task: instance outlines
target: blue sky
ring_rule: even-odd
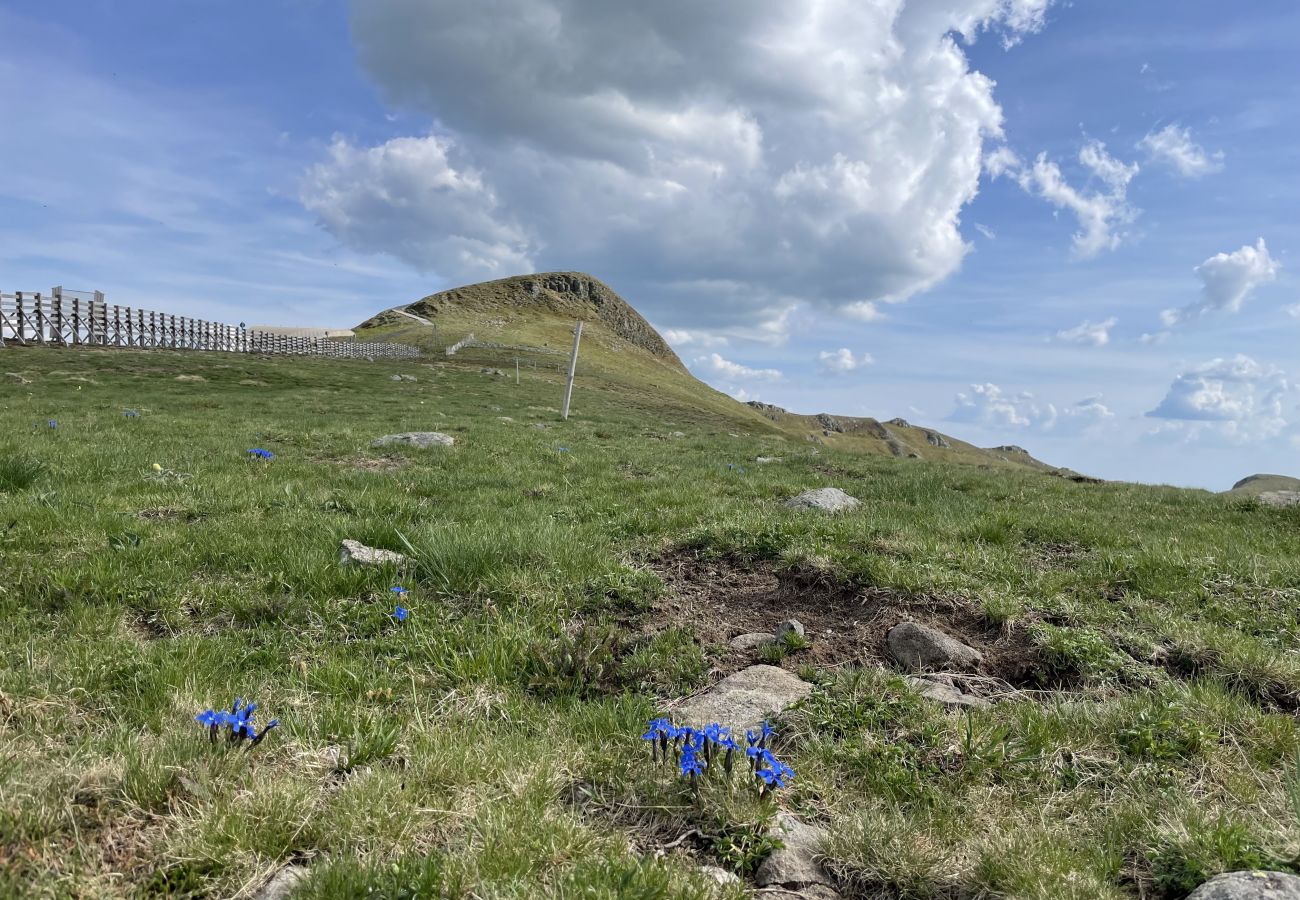
[[[609,282],[662,329],[695,373],[724,391],[805,411],[910,418],[983,445],[1019,443],[1046,460],[1102,476],[1222,489],[1252,471],[1300,474],[1300,119],[1300,8],[1291,0],[1265,0],[1233,8],[1208,0],[1053,2],[1046,0],[828,0],[815,6],[768,0],[585,2],[581,0],[309,0],[223,5],[187,0],[0,0],[0,119],[10,125],[0,146],[0,283],[6,291],[98,287],[119,303],[237,321],[341,325],[454,284],[542,269],[585,269]]]

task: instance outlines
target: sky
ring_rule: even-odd
[[[804,412],[906,418],[983,446],[1017,443],[1042,459],[1100,477],[1221,489],[1256,471],[1300,476],[1300,62],[1300,4],[1285,0],[1226,5],[1216,0],[658,0],[268,0],[252,5],[188,0],[0,0],[0,122],[0,285],[4,290],[101,289],[113,303],[229,321],[342,327],[449,286],[535,271],[586,270],[611,285],[662,331],[694,374],[727,393]]]

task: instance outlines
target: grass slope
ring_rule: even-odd
[[[1254,496],[1262,493],[1276,491],[1300,491],[1300,478],[1268,474],[1256,474],[1238,481],[1228,493],[1237,495]]]
[[[1016,467],[1049,468],[1022,451],[985,450],[925,428],[881,423],[874,419],[839,417],[844,431],[828,430],[818,416],[794,414],[771,406],[763,410],[738,402],[695,379],[651,326],[606,284],[584,273],[558,272],[514,277],[451,289],[399,308],[434,324],[431,328],[390,309],[357,326],[360,339],[412,343],[436,353],[472,335],[476,343],[456,353],[456,360],[502,370],[512,377],[516,358],[525,368],[561,374],[567,366],[575,320],[584,320],[579,372],[608,388],[623,392],[629,403],[651,414],[666,404],[689,411],[692,417],[715,425],[771,433],[851,451],[886,456],[910,456],[999,468]],[[929,436],[937,435],[945,446],[936,446]]]
[[[701,861],[749,872],[769,846],[758,835],[778,804],[830,827],[828,855],[846,894],[862,897],[1180,897],[1211,873],[1248,866],[1294,867],[1297,854],[1300,514],[1199,491],[1073,483],[1024,468],[987,469],[818,448],[688,387],[674,387],[645,359],[580,384],[571,422],[556,422],[557,380],[549,370],[526,371],[519,386],[453,357],[428,364],[31,349],[2,351],[32,385],[0,384],[0,896],[191,897],[246,895],[286,861],[308,866],[297,897],[736,897],[695,873]],[[651,763],[639,736],[648,717],[744,662],[693,618],[731,602],[731,581],[760,571],[786,578],[793,592],[771,615],[807,617],[813,646],[767,656],[816,684],[812,697],[781,720],[777,750],[799,773],[775,803],[708,787],[699,797]],[[1000,702],[964,717],[918,699],[868,640],[854,645],[816,625],[834,602],[848,627],[865,628],[900,609],[976,640],[997,663],[972,685]],[[246,696],[284,724],[252,753],[208,744],[192,715]],[[414,555],[413,572],[340,568],[335,549],[345,536]],[[817,485],[836,485],[865,501],[858,511],[831,518],[784,509],[781,498]],[[368,442],[380,433],[432,428],[457,436],[452,451],[377,451]],[[676,606],[665,560],[694,570],[701,595]],[[388,616],[399,578],[413,616],[401,627]],[[632,369],[663,379],[660,390],[628,383]],[[699,833],[661,857],[653,851],[695,828]],[[270,464],[248,458],[250,446],[276,452]]]

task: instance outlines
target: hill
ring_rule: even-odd
[[[1300,491],[1300,478],[1269,474],[1255,474],[1239,480],[1227,493],[1252,496],[1267,492],[1284,491]]]
[[[1123,484],[1082,485],[1007,462],[989,468],[852,450],[874,426],[846,427],[817,443],[734,401],[710,407],[673,360],[638,351],[635,367],[665,387],[657,391],[587,373],[575,417],[559,422],[555,372],[525,368],[518,383],[447,356],[397,362],[160,351],[0,349],[11,390],[0,390],[0,659],[0,828],[0,897],[254,897],[275,872],[300,898],[553,897],[736,900],[763,879],[784,885],[777,815],[795,816],[824,841],[800,869],[848,897],[1176,900],[1218,871],[1297,867],[1300,832],[1293,803],[1300,735],[1300,660],[1295,651],[1300,589],[1300,509],[1273,509],[1206,492]],[[685,718],[733,675],[749,684],[753,717],[777,709],[767,750],[795,773],[763,793],[743,757],[729,770],[722,750],[694,780],[642,738],[652,717]],[[281,722],[251,751],[194,718],[255,699],[257,722]],[[795,493],[837,487],[862,503],[834,516],[785,504]],[[340,560],[344,539],[401,554],[407,559],[369,568]],[[433,429],[455,439],[452,447],[374,446],[379,436]],[[937,449],[922,430],[895,422],[882,426],[907,446]],[[793,886],[762,895],[830,897],[828,886]],[[721,867],[742,883],[723,888],[703,866]]]
[[[566,364],[575,320],[585,321],[579,372],[583,388],[619,392],[630,403],[644,409],[657,408],[670,399],[682,405],[681,419],[710,421],[714,427],[784,435],[791,440],[873,455],[958,462],[981,466],[1023,468],[1075,477],[1033,458],[1022,448],[1011,446],[982,449],[929,428],[912,425],[898,418],[885,423],[869,418],[795,414],[770,404],[738,402],[697,380],[653,327],[607,284],[585,273],[554,272],[520,276],[455,288],[377,314],[356,327],[363,339],[417,343],[435,352],[473,338],[450,359],[465,366],[511,371],[517,357],[528,367],[560,373]]]

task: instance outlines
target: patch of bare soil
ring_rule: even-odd
[[[794,618],[804,625],[812,646],[786,655],[779,664],[791,670],[807,665],[823,668],[849,664],[896,666],[886,647],[886,632],[901,622],[912,621],[932,626],[979,650],[984,658],[977,673],[1016,685],[1038,684],[1045,669],[1041,653],[1034,645],[1023,622],[1005,628],[988,622],[979,604],[958,595],[911,596],[895,590],[839,580],[817,569],[784,569],[765,561],[751,561],[733,557],[703,559],[690,552],[677,552],[653,561],[650,566],[668,585],[641,628],[651,634],[673,626],[689,629],[707,649],[717,670],[725,675],[760,660],[761,650],[731,649],[728,641],[741,634],[771,632],[782,622]]]
[[[1075,565],[1089,554],[1089,549],[1080,544],[1071,542],[1044,542],[1031,544],[1028,548],[1036,565],[1042,568],[1062,568]]]
[[[374,472],[390,472],[400,470],[408,464],[407,460],[399,456],[393,455],[384,455],[375,457],[363,456],[356,456],[332,460],[339,464],[363,471]]]

